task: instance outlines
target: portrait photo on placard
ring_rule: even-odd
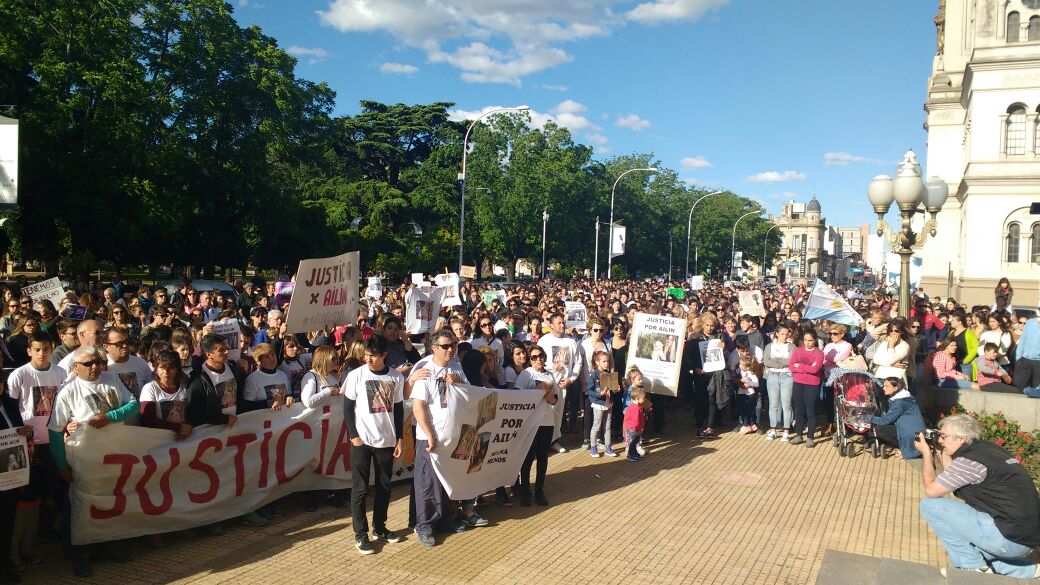
[[[463,424],[460,430],[459,441],[450,458],[461,460],[469,460],[474,447],[477,439],[477,428],[469,424]]]
[[[482,467],[489,445],[491,437],[491,433],[486,432],[478,434],[478,441],[475,448],[471,454],[469,466],[467,470],[467,474],[478,472]]]
[[[679,341],[678,336],[664,333],[642,333],[638,335],[635,356],[640,359],[644,359],[674,363],[678,357],[676,349]]]

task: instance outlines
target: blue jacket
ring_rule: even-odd
[[[600,383],[600,371],[594,369],[592,373],[592,383],[587,391],[588,398],[591,404],[605,407],[607,404],[607,398],[600,395],[601,386]],[[616,376],[616,372],[611,374]]]
[[[888,411],[884,415],[871,417],[871,423],[878,425],[895,425],[900,450],[904,459],[920,458],[921,454],[913,444],[917,434],[924,431],[926,427],[921,412],[913,396],[889,401]]]
[[[1015,357],[1018,359],[1040,360],[1040,320],[1034,318],[1028,320],[1023,329],[1022,334],[1017,344]]]

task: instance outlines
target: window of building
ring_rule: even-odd
[[[1040,41],[1040,16],[1031,16],[1028,22],[1028,41]]]
[[[1035,264],[1040,264],[1040,223],[1032,225],[1031,232],[1030,242],[1031,254],[1031,262]]]
[[[815,250],[815,239],[811,237],[810,237],[808,241],[808,249],[811,250]]]
[[[1016,43],[1020,41],[1020,15],[1017,11],[1013,11],[1007,15],[1007,43]]]
[[[1020,105],[1015,105],[1008,109],[1008,116],[1006,126],[1006,146],[1005,151],[1008,156],[1018,155],[1024,155],[1026,146],[1026,108]]]
[[[1019,223],[1013,223],[1009,225],[1006,238],[1006,261],[1009,263],[1015,263],[1019,262],[1019,252],[1020,236],[1021,229]]]

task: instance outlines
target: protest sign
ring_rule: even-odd
[[[341,408],[307,409],[297,404],[279,411],[260,410],[240,415],[235,426],[207,425],[196,427],[188,439],[176,442],[170,431],[115,424],[102,429],[90,428],[66,445],[76,481],[70,484],[73,544],[83,544],[186,529],[217,522],[253,511],[260,506],[298,490],[339,489],[350,487],[349,442]]]
[[[241,332],[239,322],[235,319],[230,318],[211,322],[214,333],[223,338],[229,351],[229,359],[237,361],[241,356]]]
[[[494,390],[465,385],[453,385],[446,388],[447,408],[430,407],[439,441],[431,456],[433,467],[451,499],[456,500],[471,499],[493,488],[512,484],[516,479],[548,405],[541,390]]]
[[[476,279],[476,267],[472,266],[463,265],[461,268],[461,278]]]
[[[863,321],[862,317],[836,292],[828,285],[817,279],[806,302],[803,319],[826,319],[831,321],[848,325],[860,325]]]
[[[566,325],[567,329],[585,329],[586,325],[587,317],[586,309],[585,305],[579,302],[569,301],[565,301]]]
[[[682,318],[636,313],[632,328],[632,339],[629,346],[627,363],[639,367],[650,392],[674,396],[678,393],[680,365],[685,340],[687,321]]]
[[[411,273],[411,281],[413,285],[418,286],[424,286],[428,284],[425,281],[423,273]]]
[[[487,290],[482,292],[482,300],[485,307],[490,309],[495,299],[498,299],[505,306],[506,294],[504,290]]]
[[[27,485],[29,481],[29,457],[26,438],[18,434],[16,429],[0,430],[0,490],[4,491]]]
[[[764,317],[766,313],[763,302],[761,290],[753,290],[751,291],[738,291],[738,301],[740,305],[741,314],[753,316]]]
[[[377,299],[381,298],[383,294],[382,277],[368,277],[368,285],[366,291],[366,296],[370,298]]]
[[[297,272],[296,287],[301,289],[299,295],[294,295],[296,299],[286,317],[286,334],[314,331],[343,324],[353,324],[358,317],[359,301],[359,276],[358,272],[359,252],[350,252],[335,257],[304,260],[300,262]]]
[[[442,297],[445,289],[428,287],[413,287],[408,290],[405,299],[406,304],[405,311],[405,329],[410,334],[419,334],[428,332],[434,324],[440,312]]]
[[[58,277],[54,277],[22,288],[21,292],[23,296],[29,296],[32,300],[34,304],[44,300],[49,300],[55,307],[59,306],[61,300],[66,294],[64,289]]]
[[[290,281],[279,281],[275,283],[274,307],[281,308],[290,303],[294,291],[295,283]]]
[[[725,368],[726,362],[723,342],[719,339],[712,339],[705,341],[699,341],[699,349],[701,356],[703,371],[708,372],[720,371]]]
[[[685,290],[682,288],[675,287],[677,288],[666,288],[666,295],[671,296],[679,300],[685,300]]]
[[[695,291],[700,290],[704,288],[704,277],[701,275],[690,276],[690,288]]]
[[[459,291],[459,277],[457,273],[450,273],[448,274],[438,274],[435,278],[435,284],[443,290],[442,297],[441,306],[448,307],[457,306],[462,304]]]
[[[86,317],[87,307],[76,304],[70,303],[65,305],[64,309],[62,311],[62,317],[76,321],[83,321]]]

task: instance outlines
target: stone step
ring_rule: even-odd
[[[945,579],[937,567],[892,559],[859,555],[829,549],[825,551],[815,585],[993,585],[1023,583],[1027,581],[991,574],[985,574],[951,569]]]

